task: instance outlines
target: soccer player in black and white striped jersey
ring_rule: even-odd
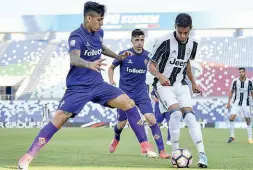
[[[208,162],[205,152],[204,147],[201,129],[197,121],[192,109],[190,89],[186,81],[186,75],[191,82],[193,92],[198,93],[202,92],[195,82],[191,70],[190,60],[194,59],[196,54],[198,43],[189,36],[192,26],[192,20],[190,15],[182,13],[176,17],[175,24],[175,32],[167,35],[158,40],[153,47],[153,50],[151,54],[148,69],[155,77],[153,85],[160,100],[163,103],[164,107],[168,109],[171,115],[170,116],[169,126],[171,137],[172,147],[173,151],[179,148],[180,122],[182,116],[189,129],[189,132],[199,152],[199,157],[198,166],[202,168],[207,168]]]
[[[247,125],[248,141],[251,144],[253,144],[252,135],[252,131],[251,116],[250,107],[252,102],[253,94],[252,80],[248,78],[246,78],[246,73],[245,68],[238,68],[240,77],[237,78],[233,80],[230,89],[229,95],[229,99],[227,104],[227,108],[230,109],[231,107],[229,121],[230,119],[230,137],[227,142],[227,143],[231,143],[235,139],[234,132],[234,121],[238,113],[239,114],[243,117],[244,117]],[[230,105],[232,97],[233,98],[232,103]]]

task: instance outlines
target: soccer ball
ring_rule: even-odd
[[[172,152],[172,159],[171,157],[172,165],[176,168],[189,168],[191,166],[193,159],[192,155],[188,149],[184,149],[180,148],[182,149],[178,149]]]

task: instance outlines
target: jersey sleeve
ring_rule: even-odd
[[[116,67],[122,63],[122,61],[116,59],[112,62],[112,66],[113,65]],[[121,52],[117,55],[120,55],[124,52]]]
[[[113,65],[116,67],[121,64],[122,61],[120,61],[116,59],[112,62],[112,66]]]
[[[249,80],[249,91],[252,92],[253,90],[253,84],[252,80]]]
[[[102,39],[104,36],[104,31],[101,29],[98,31]]]
[[[197,42],[193,41],[193,48],[190,56],[190,60],[194,60],[196,56],[197,52],[198,44]]]
[[[70,36],[68,41],[69,45],[69,52],[73,50],[81,50],[81,41],[80,37],[76,36]]]
[[[149,56],[150,60],[156,63],[158,63],[159,59],[163,56],[162,55],[165,51],[166,45],[166,41],[163,40],[165,39],[160,39],[156,41],[153,46],[151,52],[148,56]]]
[[[230,91],[233,92],[235,91],[236,87],[236,80],[233,80],[230,87]]]

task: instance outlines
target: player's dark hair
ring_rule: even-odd
[[[185,13],[181,13],[179,14],[178,14],[175,20],[175,26],[182,27],[184,27],[185,28],[190,26],[191,29],[192,25],[192,19],[190,15]]]
[[[237,70],[241,70],[245,71],[245,68],[243,67],[241,67]]]
[[[94,12],[101,15],[102,16],[104,16],[106,9],[105,5],[102,5],[96,2],[89,1],[84,4],[84,8],[83,13],[84,17],[91,12]]]
[[[134,30],[133,30],[131,35],[133,36],[131,37],[137,37],[141,35],[145,35],[143,31],[140,29],[136,29]]]

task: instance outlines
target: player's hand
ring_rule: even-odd
[[[198,94],[202,95],[202,91],[198,85],[197,84],[193,84],[192,87],[193,94],[194,93],[198,93]]]
[[[108,65],[102,62],[106,60],[107,59],[100,59],[92,62],[90,62],[90,64],[88,68],[89,68],[95,71],[100,72],[102,70],[106,70],[101,67],[104,66]]]
[[[163,75],[161,74],[156,78],[158,78],[161,85],[164,86],[170,86],[171,85],[169,79]]]
[[[115,86],[116,84],[114,80],[109,80],[109,84]]]
[[[124,60],[126,57],[131,56],[134,54],[130,51],[125,51],[123,54],[119,55],[119,60]]]
[[[230,103],[227,103],[226,108],[228,109],[232,108],[231,107]]]

